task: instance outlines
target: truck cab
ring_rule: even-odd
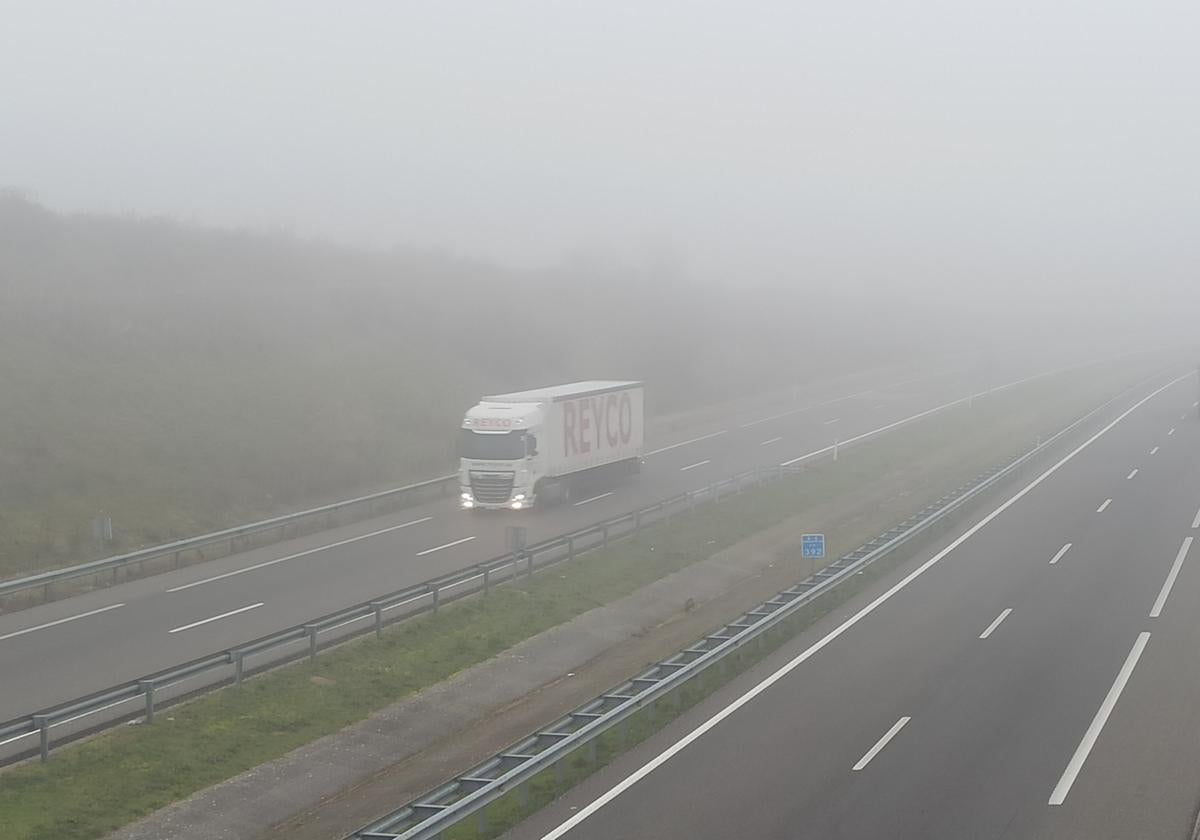
[[[459,435],[461,506],[468,509],[521,509],[531,507],[536,499],[535,491],[543,474],[544,448],[539,446],[539,438],[544,439],[545,410],[538,403],[498,403],[485,401],[469,410],[464,418]]]

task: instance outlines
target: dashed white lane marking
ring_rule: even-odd
[[[610,491],[578,501],[573,503],[573,506],[582,506],[601,499],[614,495],[614,491]]]
[[[852,770],[857,771],[863,770],[877,754],[883,750],[886,746],[912,718],[908,716],[904,716],[899,719],[879,740],[853,767]]]
[[[60,625],[109,611],[125,606],[125,603],[118,603],[83,613],[11,632],[0,636],[0,641],[17,637],[40,630]]]
[[[350,538],[267,561],[182,585],[167,589],[168,593],[178,592],[271,566],[277,564],[368,539],[383,534],[403,529],[430,521],[433,517],[427,516],[419,519],[388,527]]]
[[[1072,546],[1072,543],[1068,542],[1057,552],[1049,562],[1052,564],[1057,564],[1060,559],[1069,551]]]
[[[1008,616],[1012,612],[1012,608],[1007,608],[1002,611],[992,623],[980,634],[979,639],[987,639]]]
[[[249,605],[185,625],[174,628],[168,631],[171,634],[184,631],[239,614],[258,608],[264,605],[262,601],[254,604]]]
[[[1156,618],[1160,616],[1181,568],[1193,542],[1193,537],[1189,536],[1184,539],[1162,588],[1150,612],[1150,618]]]
[[[474,540],[476,536],[469,536],[451,542],[417,552],[416,556],[420,557],[449,548]]]

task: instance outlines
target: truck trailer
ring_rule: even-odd
[[[639,471],[644,451],[643,385],[634,381],[586,381],[485,397],[465,414],[459,436],[461,506],[467,509],[521,509],[568,501],[586,481],[594,485]]]

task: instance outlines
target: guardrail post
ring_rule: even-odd
[[[155,687],[153,681],[138,681],[139,688],[143,691],[145,698],[145,708],[146,706],[145,720],[148,725],[154,723],[155,705],[154,699]]]
[[[634,518],[634,531],[635,533],[641,529],[642,525],[642,512],[639,508],[639,510],[635,511]]]
[[[430,586],[432,598],[432,611],[435,615],[439,609],[440,592],[440,588],[436,585],[432,585]]]
[[[609,540],[609,526],[607,522],[605,522],[602,527],[602,546],[607,548]]]
[[[236,535],[230,537],[229,548],[229,554],[231,555],[235,553],[236,549]]]
[[[487,805],[483,805],[478,812],[477,825],[477,832],[479,837],[486,837],[488,833]]]
[[[51,599],[51,589],[52,583],[46,583],[43,588],[43,602],[49,602]]]
[[[523,814],[528,809],[530,800],[529,785],[527,782],[518,786],[518,799],[520,808]]]
[[[490,574],[491,570],[489,565],[483,565],[483,587],[484,595],[487,596],[490,592]]]
[[[527,560],[527,575],[529,579],[532,579],[534,571],[534,556],[532,552],[525,552]]]
[[[181,551],[177,549],[174,553],[173,562],[174,566],[176,569],[180,568],[181,562]],[[115,578],[115,573],[116,569],[114,567],[114,580]]]
[[[718,501],[720,496],[720,483],[715,483],[711,486],[712,496],[712,500],[714,503]]]
[[[34,725],[38,728],[40,737],[40,755],[42,763],[48,761],[49,753],[49,740],[50,718],[44,715],[33,715]]]
[[[310,663],[315,661],[317,650],[317,636],[318,630],[315,626],[305,625],[304,628],[308,635],[309,643],[309,659]]]
[[[695,495],[690,491],[685,491],[685,498],[688,508],[689,514],[693,514],[695,509]]]
[[[833,460],[836,461],[839,459],[840,442],[839,439],[835,438],[833,449]]]
[[[382,632],[383,624],[382,617],[383,609],[381,604],[373,603],[371,605],[374,613],[375,625],[375,634],[378,639],[382,638]]]
[[[235,671],[234,676],[234,685],[239,687],[242,683],[244,672],[244,655],[242,651],[234,649],[231,653]]]
[[[568,561],[574,560],[575,556],[575,550],[574,537],[570,535],[567,539],[567,543],[568,553],[567,557]]]

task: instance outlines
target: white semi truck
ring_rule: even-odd
[[[468,509],[522,509],[569,500],[580,488],[582,480],[596,483],[640,470],[644,447],[643,386],[639,381],[588,381],[484,397],[463,419],[459,440],[461,505]]]

